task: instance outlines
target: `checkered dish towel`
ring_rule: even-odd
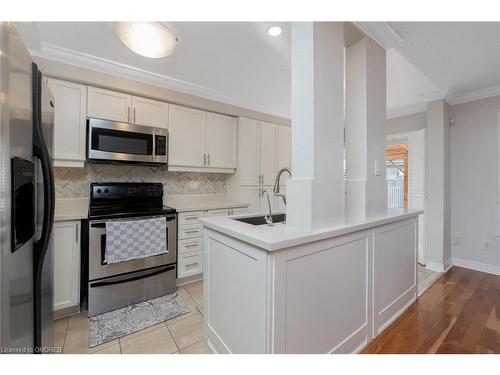
[[[168,253],[166,238],[166,217],[149,219],[125,221],[112,221],[106,222],[106,237],[105,260],[108,264],[122,262],[130,260],[148,257],[161,254]]]

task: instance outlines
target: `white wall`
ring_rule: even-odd
[[[497,174],[500,151],[497,144],[497,113],[500,109],[500,96],[452,106],[450,112],[450,116],[455,118],[456,124],[450,127],[451,145],[451,236],[454,243],[459,243],[452,246],[452,254],[455,264],[474,266],[479,269],[485,264],[493,267],[481,269],[487,271],[500,272],[500,237],[496,237],[498,192],[497,187]],[[484,240],[492,241],[492,250],[486,250],[482,249]],[[469,262],[464,264],[461,260],[465,260]]]
[[[404,132],[413,131],[421,129],[426,128],[427,124],[426,111],[407,115],[389,119],[386,120],[385,128],[386,134],[392,134]]]

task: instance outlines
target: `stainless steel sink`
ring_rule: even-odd
[[[263,216],[255,216],[251,217],[235,218],[234,220],[240,221],[248,224],[255,225],[264,225],[266,224],[265,217]],[[284,222],[286,219],[286,215],[284,214],[272,214],[273,224],[276,223]]]

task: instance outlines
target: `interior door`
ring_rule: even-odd
[[[260,121],[240,117],[238,121],[238,172],[240,175],[240,185],[259,185],[260,165],[260,155],[259,151],[260,135]]]
[[[133,109],[132,114],[132,122],[136,124],[141,125],[156,127],[167,129],[168,121],[168,103],[135,96],[132,96],[132,105]]]
[[[274,185],[274,181],[276,176],[277,170],[277,130],[278,126],[275,124],[262,122],[260,132],[260,165],[261,173],[263,176],[263,185]]]
[[[170,105],[169,114],[169,165],[173,166],[204,167],[205,142],[206,112],[195,109],[174,105]]]
[[[237,124],[237,118],[208,112],[207,114],[206,133],[206,140],[207,166],[213,168],[236,168],[236,150]]]

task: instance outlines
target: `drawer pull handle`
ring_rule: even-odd
[[[191,264],[187,264],[186,263],[185,268],[189,268],[193,267],[198,266],[199,263],[189,263]]]
[[[200,231],[196,230],[190,230],[188,231],[183,232],[186,234],[194,233],[198,233]]]
[[[198,216],[189,216],[185,217],[185,220],[191,220],[198,219]]]
[[[192,243],[190,244],[186,244],[185,246],[186,248],[197,247],[198,245],[198,243]]]

